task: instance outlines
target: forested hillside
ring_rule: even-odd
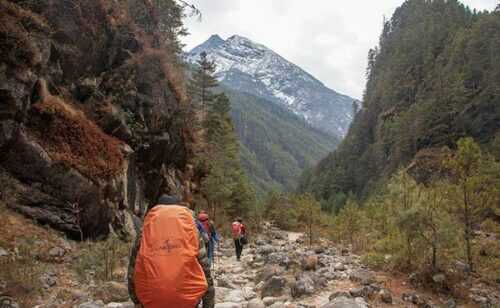
[[[293,190],[296,186],[301,172],[306,168],[312,166],[334,149],[339,142],[338,138],[319,131],[308,124],[301,118],[292,113],[285,108],[253,95],[232,90],[224,89],[231,101],[232,109],[231,113],[241,145],[241,158],[243,167],[260,195],[271,190]]]
[[[337,149],[312,170],[304,173],[299,189],[312,192],[328,206],[341,206],[349,193],[363,197],[376,188],[400,167],[410,166],[410,172],[420,181],[436,175],[433,168],[443,159],[442,146],[454,149],[459,138],[466,136],[472,137],[487,150],[491,148],[492,143],[500,128],[500,42],[500,12],[475,12],[465,7],[457,1],[435,1],[411,0],[404,3],[384,25],[379,45],[369,52],[367,73],[368,79],[361,110],[357,114],[347,136]]]

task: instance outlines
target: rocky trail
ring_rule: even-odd
[[[440,300],[416,293],[408,283],[371,271],[361,264],[359,256],[350,253],[348,249],[335,248],[326,239],[312,248],[307,247],[299,233],[289,233],[270,227],[244,250],[241,262],[236,261],[231,241],[225,241],[221,244],[213,271],[216,282],[216,308],[256,308],[269,307],[276,308],[283,307],[292,308],[296,307],[351,308],[376,307],[442,307],[434,303]],[[445,307],[455,307],[454,300],[448,300]]]
[[[440,297],[413,287],[409,277],[396,277],[387,273],[373,271],[362,265],[361,258],[346,248],[336,246],[326,239],[321,239],[310,248],[306,243],[302,234],[282,231],[266,223],[262,232],[252,238],[250,244],[244,249],[241,261],[236,260],[232,239],[224,239],[217,251],[212,272],[215,281],[216,299],[216,308],[317,308],[420,307],[474,307],[487,308],[496,307],[499,297],[497,293],[482,287],[471,289],[471,305],[458,305],[453,298]],[[45,308],[63,307],[68,308],[131,308],[135,307],[128,299],[128,292],[126,284],[126,267],[128,259],[126,251],[121,264],[115,271],[115,280],[102,283],[91,278],[84,283],[78,280],[70,270],[71,261],[81,257],[81,251],[76,242],[47,238],[47,243],[60,241],[65,244],[51,249],[48,253],[55,256],[60,262],[52,263],[39,278],[43,285],[43,295],[30,307]],[[16,251],[0,250],[0,259]],[[6,286],[0,280],[0,290]],[[9,307],[23,307],[15,303]],[[87,276],[93,276],[92,272],[87,272]]]

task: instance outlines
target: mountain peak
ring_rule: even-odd
[[[219,45],[224,43],[225,42],[218,34],[214,34],[209,37],[209,39],[205,42],[208,42],[214,45]]]
[[[249,39],[245,37],[238,35],[237,36],[236,34],[231,36],[226,40],[231,41],[239,41],[243,42],[244,41],[253,43],[255,42],[253,42]]]
[[[340,136],[344,136],[352,119],[352,98],[338,93],[324,86],[324,84],[296,65],[288,61],[267,47],[242,36],[234,34],[224,41],[217,35],[213,35],[206,41],[189,52],[186,58],[188,62],[195,63],[201,52],[206,52],[209,59],[216,63],[216,77],[221,83],[229,88],[261,97],[269,101],[283,106],[303,118],[313,126],[327,132]]]
[[[216,49],[225,44],[225,41],[217,34],[213,34],[204,42],[193,49],[190,53],[199,54],[203,51],[209,53],[208,51]]]

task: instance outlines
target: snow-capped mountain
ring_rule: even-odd
[[[216,78],[226,86],[236,90],[259,96],[276,103],[284,105],[294,113],[301,116],[313,126],[324,131],[343,137],[346,133],[353,116],[353,98],[340,94],[324,85],[324,84],[296,65],[288,61],[267,47],[235,34],[224,41],[219,35],[212,35],[208,40],[191,50],[186,56],[186,60],[191,63],[195,63],[199,58],[199,54],[203,51],[207,53],[209,59],[214,61],[217,67],[216,72]]]

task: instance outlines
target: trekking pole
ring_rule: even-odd
[[[213,254],[212,270],[213,274],[213,278],[214,280],[216,279],[216,275],[215,264],[217,259],[216,258],[217,254],[216,253],[216,249],[214,249]]]

